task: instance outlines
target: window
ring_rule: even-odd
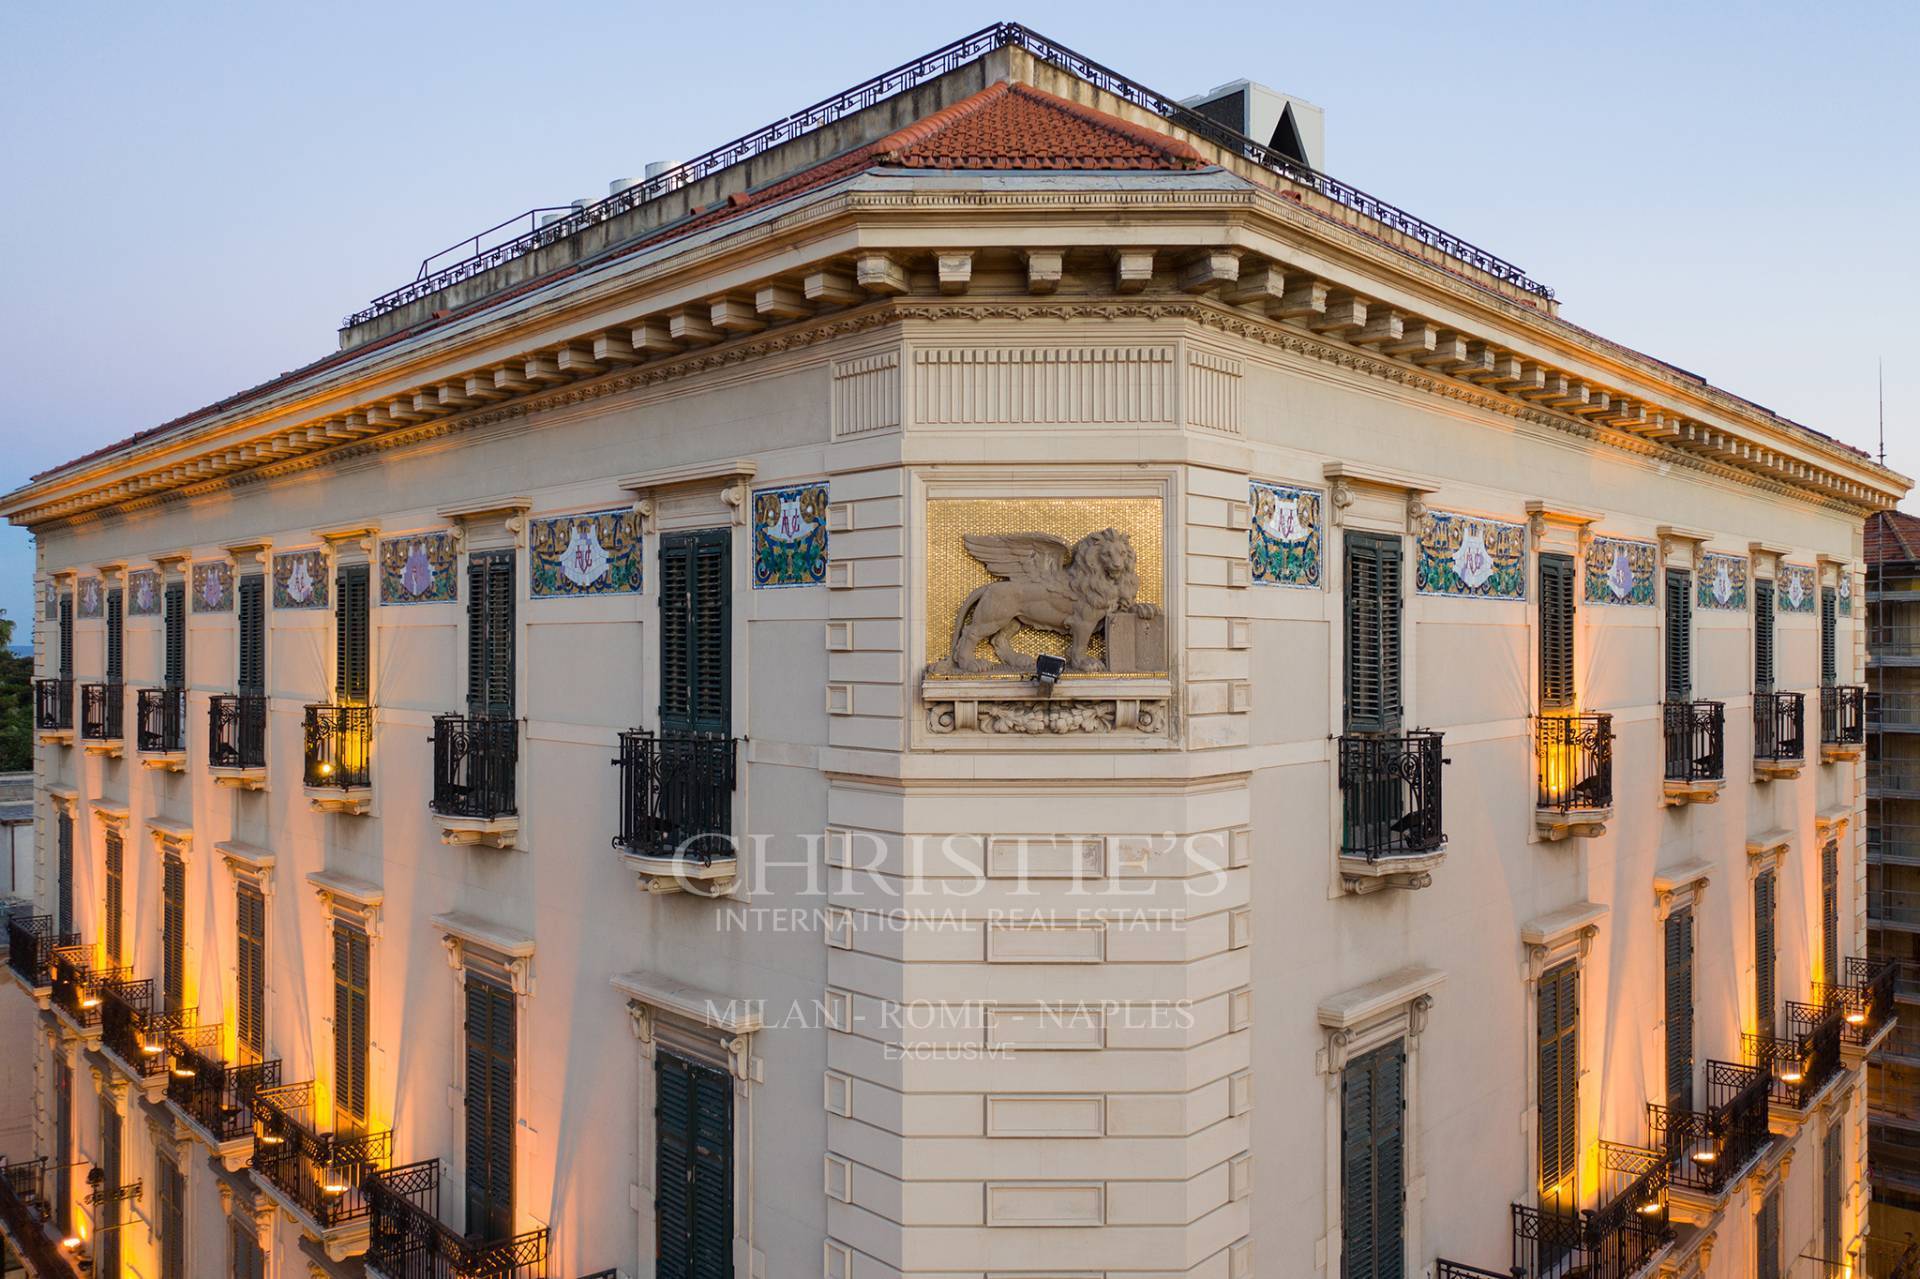
[[[101,1189],[109,1193],[97,1207],[94,1225],[95,1261],[94,1274],[101,1279],[122,1279],[120,1225],[123,1211],[118,1197],[111,1193],[122,1186],[123,1121],[108,1091],[99,1098],[100,1154],[99,1168],[104,1180]]]
[[[1836,840],[1829,839],[1823,843],[1821,858],[1822,896],[1822,980],[1831,985],[1840,985],[1838,899],[1838,846]]]
[[[367,934],[359,928],[339,920],[334,923],[334,968],[335,1108],[356,1126],[364,1124],[367,1116],[367,1086],[369,1043],[369,962]]]
[[[161,993],[163,1010],[178,1013],[185,1007],[186,931],[185,910],[185,865],[178,855],[168,854],[162,858],[162,967]]]
[[[1770,868],[1758,874],[1754,883],[1755,1009],[1757,1034],[1770,1038],[1774,1036],[1776,999],[1775,976],[1776,955],[1774,934],[1776,891],[1776,870]]]
[[[105,890],[104,913],[104,944],[109,965],[119,965],[123,953],[122,923],[124,900],[124,847],[122,838],[118,830],[110,829],[105,834],[104,874]]]
[[[237,690],[241,693],[259,694],[265,692],[265,646],[264,581],[262,575],[250,574],[240,579],[237,595],[238,623]]]
[[[242,882],[236,889],[236,1030],[240,1046],[256,1061],[264,1059],[264,976],[266,909],[264,895],[255,884]]]
[[[730,529],[712,529],[668,534],[661,538],[661,693],[660,720],[662,732],[696,732],[726,735],[730,726],[730,594],[729,547]]]
[[[732,1078],[723,1070],[662,1049],[655,1053],[656,1105],[656,1274],[662,1279],[732,1279],[733,1219],[732,1150],[733,1101]]]
[[[164,588],[164,684],[171,688],[183,687],[186,682],[185,657],[186,629],[186,607],[185,582],[169,582]]]
[[[1540,1182],[1542,1208],[1558,1212],[1572,1212],[1576,1203],[1575,1176],[1578,1164],[1578,968],[1571,960],[1551,968],[1540,977],[1537,990],[1537,1044]]]
[[[1668,569],[1666,575],[1665,698],[1670,703],[1685,703],[1691,700],[1692,651],[1691,646],[1691,575],[1684,570]]]
[[[160,1279],[186,1279],[184,1236],[184,1180],[179,1165],[165,1153],[156,1156]]]
[[[1755,1217],[1756,1279],[1782,1279],[1781,1266],[1779,1191],[1777,1186],[1768,1193]]]
[[[1540,583],[1540,702],[1542,709],[1574,707],[1577,699],[1574,678],[1575,566],[1571,556],[1554,553],[1541,553],[1539,561]]]
[[[73,1072],[63,1045],[53,1050],[53,1128],[54,1196],[55,1224],[63,1236],[71,1234],[73,1227],[72,1201],[73,1139]]]
[[[467,579],[468,702],[470,716],[512,719],[515,710],[514,662],[515,558],[513,550],[474,552],[469,557]]]
[[[1754,679],[1756,692],[1764,693],[1772,691],[1775,677],[1774,647],[1775,622],[1774,584],[1771,580],[1755,580],[1755,636]]]
[[[336,585],[336,699],[340,704],[365,705],[370,701],[370,684],[369,567],[364,564],[343,565],[338,571]]]
[[[105,607],[105,678],[108,683],[119,683],[123,681],[124,663],[124,597],[119,588],[106,592]]]
[[[59,636],[59,673],[62,678],[71,678],[74,673],[74,602],[71,594],[62,594],[59,600],[58,620]]]
[[[468,1236],[489,1241],[506,1238],[513,1234],[513,1196],[516,1048],[516,1013],[513,990],[468,971],[466,985],[465,1069],[466,1073],[466,1223]]]
[[[1405,1043],[1398,1040],[1349,1061],[1341,1075],[1342,1169],[1342,1279],[1400,1279],[1404,1264],[1404,1187]]]
[[[1693,1107],[1693,1023],[1694,1001],[1693,957],[1694,939],[1693,915],[1691,907],[1672,910],[1665,923],[1666,1106],[1675,1111],[1691,1111]]]
[[[1347,731],[1388,733],[1399,729],[1402,713],[1402,563],[1399,537],[1351,531],[1346,538],[1345,626],[1346,630],[1345,679],[1345,718]]]
[[[1841,1219],[1844,1205],[1843,1180],[1844,1131],[1841,1120],[1835,1119],[1827,1128],[1823,1139],[1821,1191],[1821,1260],[1835,1270],[1841,1270],[1844,1264],[1842,1253],[1843,1227]]]
[[[1835,587],[1823,587],[1821,591],[1821,683],[1823,687],[1831,687],[1837,683],[1837,608]]]
[[[57,834],[57,931],[64,936],[74,932],[74,829],[72,815],[63,809],[56,816]]]
[[[229,1218],[230,1236],[232,1251],[232,1279],[265,1279],[265,1256],[259,1246],[257,1237],[251,1224],[237,1217]]]

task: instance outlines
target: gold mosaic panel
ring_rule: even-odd
[[[964,534],[1050,533],[1072,544],[1088,534],[1111,527],[1128,535],[1135,554],[1139,601],[1165,607],[1163,500],[1157,497],[1092,499],[1054,498],[932,499],[927,504],[927,538],[926,661],[934,662],[949,654],[956,612],[974,590],[995,578],[967,552],[961,540]],[[1023,627],[1014,640],[1015,649],[1029,655],[1067,655],[1067,636]],[[1104,658],[1104,637],[1096,632],[1089,651]],[[992,660],[992,649],[984,640],[977,647],[978,656]]]

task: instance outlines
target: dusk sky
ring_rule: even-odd
[[[1871,450],[1876,433],[1875,358],[1884,355],[1888,463],[1910,475],[1920,471],[1920,259],[1909,240],[1920,227],[1920,105],[1911,90],[1920,8],[1911,4],[1371,5],[1035,3],[1022,8],[854,3],[833,6],[424,3],[134,5],[6,5],[0,9],[0,244],[0,487],[328,353],[341,316],[413,276],[422,257],[526,208],[606,195],[608,180],[699,153],[998,19],[1016,19],[1159,91],[1181,97],[1242,76],[1305,97],[1326,109],[1328,170],[1520,265],[1559,292],[1565,318],[1688,369],[1794,419]],[[32,550],[24,531],[0,528],[0,609],[20,620],[31,611]]]

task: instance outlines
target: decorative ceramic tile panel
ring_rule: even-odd
[[[1704,610],[1743,611],[1747,608],[1749,563],[1745,556],[1708,552],[1699,557],[1695,605]]]
[[[101,618],[104,610],[104,591],[102,581],[96,577],[80,578],[77,587],[76,615],[81,619]]]
[[[532,598],[557,598],[640,592],[643,580],[643,548],[639,515],[629,507],[533,519],[530,526]]]
[[[272,561],[273,605],[274,609],[323,609],[329,606],[329,566],[327,553],[319,548],[275,554]]]
[[[1428,510],[1417,521],[1418,563],[1415,589],[1422,594],[1502,600],[1525,600],[1525,526],[1454,512]]]
[[[223,560],[192,564],[190,590],[192,598],[192,611],[198,613],[219,613],[232,611],[233,605],[233,564]]]
[[[1595,536],[1588,545],[1585,558],[1585,601],[1593,603],[1651,607],[1655,604],[1655,582],[1657,574],[1658,550],[1654,543]]]
[[[1322,585],[1324,492],[1316,489],[1253,481],[1250,485],[1249,552],[1252,582],[1261,585],[1316,589]]]
[[[59,595],[57,585],[54,581],[49,580],[43,584],[43,607],[45,620],[57,620]]]
[[[379,545],[380,602],[383,606],[456,601],[458,597],[457,552],[451,531],[417,533],[381,540]]]
[[[158,572],[154,570],[136,570],[129,573],[127,581],[127,615],[132,616],[153,616],[162,613],[162,594]]]
[[[1818,592],[1814,567],[1781,563],[1778,568],[1775,592],[1779,613],[1813,613],[1817,610]]]
[[[1840,615],[1850,615],[1852,610],[1852,576],[1850,570],[1844,569],[1840,572],[1837,587],[1837,610]]]
[[[828,533],[827,526],[828,483],[818,482],[795,487],[754,490],[753,497],[753,565],[755,589],[815,585],[825,582],[828,559]]]

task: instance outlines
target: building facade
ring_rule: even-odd
[[[1564,321],[1550,292],[1502,260],[1271,147],[1011,24],[1000,26],[420,280],[348,320],[333,356],[42,476],[0,503],[37,537],[42,578],[35,882],[9,924],[10,1001],[31,1011],[36,1159],[9,1172],[8,1231],[113,1275],[916,1276],[1346,1276],[1860,1274],[1866,1250],[1864,1055],[1892,1030],[1892,981],[1864,955],[1861,524],[1908,485],[1857,451]]]

